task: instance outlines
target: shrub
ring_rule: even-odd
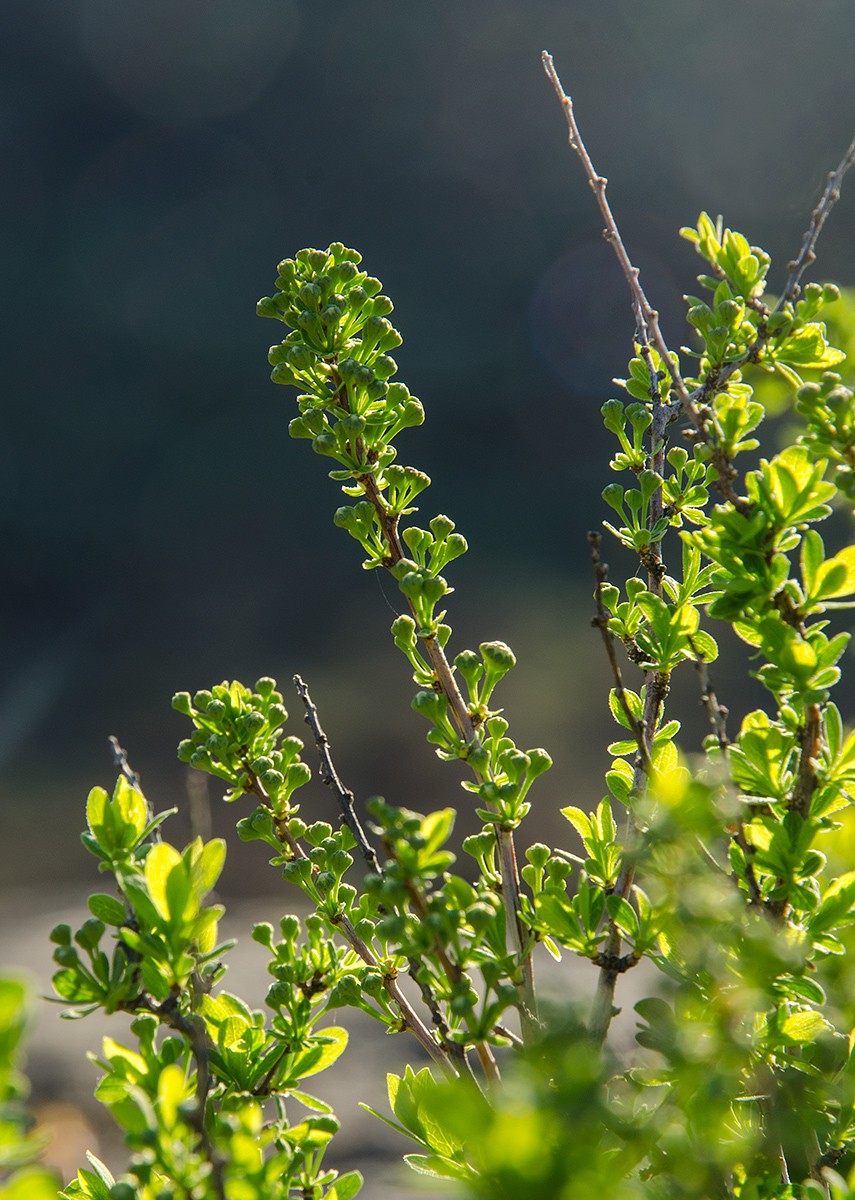
[[[257,307],[288,330],[269,352],[273,382],[299,390],[291,436],[310,441],[348,498],[333,519],[362,546],[365,569],[389,572],[403,599],[391,633],[410,666],[429,742],[463,782],[483,826],[462,844],[469,866],[453,872],[453,806],[425,815],[373,800],[367,830],[338,774],[307,685],[295,678],[324,778],[339,799],[341,827],[303,821],[296,795],[312,775],[274,679],[178,693],[172,704],[190,722],[178,757],[226,784],[226,799],[255,805],[237,824],[238,838],[266,842],[273,866],[309,900],[311,915],[254,927],[273,977],[263,1013],[220,986],[227,949],[216,937],[221,906],[206,902],[224,863],[222,840],[172,847],[129,767],[112,793],[90,793],[84,841],[112,886],[89,899],[90,920],[54,929],[55,989],[75,1018],[99,1009],[132,1013],[133,1047],[105,1039],[97,1095],[124,1130],[132,1160],[118,1182],[96,1158],[63,1193],[70,1200],[307,1197],[345,1200],[360,1189],[358,1172],[340,1175],[322,1162],[338,1122],[307,1087],[344,1052],[348,1033],[330,1015],[355,1007],[412,1042],[416,1066],[389,1078],[390,1122],[418,1147],[408,1164],[481,1197],[725,1197],[846,1196],[855,1120],[850,953],[855,912],[850,796],[855,782],[855,741],[830,697],[849,638],[829,623],[855,592],[855,545],[828,552],[816,526],[855,497],[855,400],[834,370],[843,360],[820,317],[840,299],[835,286],[801,282],[855,147],[831,176],[779,298],[766,293],[769,255],[706,214],[684,233],[704,261],[699,297],[687,296],[692,347],[670,351],[629,258],[549,57],[544,59],[629,287],[637,329],[622,400],[608,399],[601,414],[616,443],[603,498],[615,515],[605,528],[633,556],[632,573],[616,584],[601,559],[600,533],[589,534],[595,587],[594,626],[603,642],[612,714],[619,729],[603,800],[592,813],[567,805],[569,847],[528,846],[519,866],[517,838],[549,753],[516,745],[494,696],[516,658],[500,640],[452,653],[445,571],[468,547],[447,515],[410,522],[429,477],[396,461],[396,437],[425,418],[421,403],[398,381],[391,299],[341,242],[280,262],[275,293]],[[709,672],[723,626],[746,643],[769,702],[730,730]],[[585,958],[600,978],[590,1014],[538,1001],[533,958],[538,942],[556,958]],[[620,977],[646,959],[659,973],[652,995],[636,1003],[638,1053],[620,1062],[606,1043]],[[754,387],[765,371],[796,397],[790,441],[740,474],[736,459],[761,447],[756,434],[765,414]],[[668,697],[675,670],[696,670],[711,729],[701,753],[680,752]]]

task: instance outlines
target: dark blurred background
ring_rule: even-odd
[[[271,291],[279,258],[338,239],[358,248],[395,302],[400,376],[425,403],[427,424],[400,437],[399,457],[433,476],[419,520],[446,511],[470,541],[470,554],[450,567],[452,652],[494,637],[510,642],[520,662],[499,693],[520,745],[546,745],[557,767],[536,786],[537,813],[523,842],[566,836],[558,805],[599,801],[612,726],[604,705],[610,681],[590,617],[590,572],[585,532],[609,514],[598,495],[610,477],[599,409],[627,365],[632,327],[628,298],[538,55],[551,49],[645,286],[674,345],[684,339],[682,297],[700,266],[677,230],[706,208],[773,253],[772,288],[779,286],[830,168],[840,159],[855,126],[855,11],[850,0],[471,0],[4,0],[0,10],[0,333],[5,400],[0,452],[2,619],[0,626],[0,867],[9,929],[96,878],[77,838],[88,788],[113,782],[107,735],[119,737],[156,808],[186,805],[186,776],[173,751],[187,727],[169,707],[173,692],[271,673],[285,683],[299,670],[314,692],[342,774],[361,802],[374,792],[419,809],[466,799],[423,739],[427,727],[408,707],[414,686],[387,632],[400,601],[392,582],[361,571],[359,547],[331,523],[340,496],[323,461],[286,435],[295,395],[268,382],[267,347],[282,331],[255,317],[255,300]],[[850,180],[822,238],[815,277],[855,285],[855,182]],[[222,888],[227,896],[283,892],[255,848],[234,844]],[[749,702],[738,655],[727,653],[714,680],[735,713]],[[689,750],[705,733],[694,678],[675,691]],[[332,818],[332,800],[316,782],[302,793],[308,812]],[[240,813],[215,805],[215,830],[225,832]],[[165,831],[182,844],[190,827],[182,814]]]

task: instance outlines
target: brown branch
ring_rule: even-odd
[[[743,821],[740,819],[737,823],[736,830],[733,834],[733,840],[742,852],[745,860],[745,878],[749,891],[750,905],[766,907],[753,865],[752,857],[755,852],[755,847],[748,842]]]
[[[541,54],[544,70],[553,84],[566,118],[569,132],[569,143],[580,159],[606,225],[604,236],[614,250],[631,291],[634,309],[649,332],[649,336],[671,378],[684,409],[698,432],[704,432],[704,424],[693,403],[688,390],[661,332],[657,312],[649,302],[639,281],[639,271],[633,265],[626,250],[606,196],[607,179],[597,172],[580,135],[575,119],[572,100],[565,92],[554,66],[552,56],[545,51]]]
[[[293,681],[298,694],[306,709],[305,721],[311,729],[320,760],[319,774],[321,779],[335,794],[341,810],[343,820],[352,835],[369,870],[381,876],[383,871],[375,851],[369,842],[356,813],[353,793],[342,784],[332,760],[327,736],[320,724],[317,709],[311,698],[307,686],[299,675],[294,675]]]
[[[126,752],[120,745],[118,740],[114,735],[110,735],[109,740],[112,748],[114,763],[131,786],[142,794],[139,774],[132,769],[129,764]]]
[[[720,749],[723,755],[727,755],[730,743],[726,731],[726,721],[729,714],[728,708],[721,705],[711,684],[708,665],[702,653],[698,651],[692,638],[688,636],[689,645],[696,657],[693,664],[698,674],[701,688],[701,703],[707,713]]]
[[[596,1046],[604,1044],[612,1018],[615,1014],[614,995],[618,976],[623,968],[607,965],[601,968],[590,1021],[589,1036]],[[647,683],[643,716],[644,742],[647,749],[647,760],[661,716],[664,700],[668,692],[669,676],[667,672],[649,671],[646,675]],[[641,836],[630,806],[627,818],[627,829],[620,869],[613,893],[626,899],[631,891],[640,844]],[[606,962],[622,961],[620,955],[622,940],[620,931],[614,921],[608,920],[609,934],[601,955]],[[631,795],[639,796],[644,793],[649,777],[639,754],[634,773]]]
[[[648,775],[652,772],[652,765],[645,737],[643,723],[637,720],[630,707],[622,679],[622,675],[615,652],[613,636],[609,627],[609,618],[602,596],[602,588],[608,577],[608,567],[601,562],[599,551],[601,540],[600,534],[591,530],[587,535],[591,550],[591,558],[595,574],[595,600],[598,614],[592,621],[592,625],[600,630],[615,682],[615,694],[638,745],[639,756]]]
[[[290,849],[294,858],[307,858],[307,855],[288,827],[288,817],[278,814],[272,801],[256,772],[251,769],[248,760],[244,760],[242,764],[249,779],[249,786],[244,789],[247,793],[255,795],[269,811],[273,818],[274,827],[279,840]]]
[[[788,805],[789,811],[795,811],[806,821],[809,815],[812,797],[817,785],[816,760],[819,754],[822,722],[819,707],[815,704],[811,704],[806,707],[805,724],[799,731],[800,756],[796,781],[793,793]]]
[[[786,302],[794,302],[799,292],[801,278],[808,265],[815,261],[815,245],[824,224],[832,208],[840,196],[840,189],[844,175],[855,163],[855,139],[854,137],[845,155],[834,171],[829,174],[827,184],[819,203],[812,213],[808,228],[805,233],[801,249],[796,259],[788,264],[790,274],[776,310],[780,310]]]
[[[534,982],[530,947],[526,949],[526,939],[520,915],[520,883],[516,863],[512,831],[497,828],[496,835],[502,869],[502,894],[505,907],[508,936],[517,958],[523,975],[522,994],[520,1009],[524,1027],[536,1018]],[[439,689],[446,698],[458,729],[466,745],[474,749],[480,745],[477,731],[470,712],[457,685],[443,648],[436,633],[421,633],[422,640],[433,669]],[[405,557],[398,532],[398,518],[391,515],[381,495],[373,473],[357,477],[367,498],[373,505],[389,551],[386,565],[389,570]],[[413,600],[407,597],[412,616],[417,620],[417,613]]]
[[[186,1121],[198,1135],[204,1156],[210,1165],[212,1182],[218,1200],[225,1200],[224,1170],[226,1161],[209,1138],[206,1121],[208,1097],[211,1081],[208,1054],[208,1038],[203,1019],[195,1013],[185,1017],[179,1010],[177,995],[173,994],[160,1004],[154,1004],[147,995],[143,994],[126,1011],[137,1011],[143,1009],[154,1014],[167,1025],[187,1038],[192,1055],[196,1063],[196,1105],[194,1114]]]
[[[366,964],[381,971],[385,990],[393,1000],[401,1013],[403,1027],[410,1030],[428,1053],[449,1077],[457,1077],[457,1072],[451,1067],[446,1054],[421,1020],[400,988],[395,975],[384,972],[382,966],[368,946],[359,936],[349,919],[342,913],[332,920],[356,953]]]

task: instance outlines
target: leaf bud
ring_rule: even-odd
[[[284,778],[282,774],[275,770],[266,770],[260,775],[260,780],[264,787],[269,791],[278,791],[284,783]]]
[[[623,505],[624,489],[620,484],[616,483],[608,484],[601,494],[606,503],[617,512],[619,516],[623,517]]]
[[[208,706],[213,698],[211,692],[206,690],[199,690],[194,696],[193,701],[196,707],[197,708],[203,711],[207,711]]]
[[[289,347],[285,357],[288,364],[294,371],[307,371],[313,367],[317,361],[317,355],[300,342]]]
[[[415,631],[416,627],[415,622],[409,615],[401,615],[392,623],[391,632],[397,645],[402,646],[410,646],[416,643],[416,639]]]
[[[360,981],[362,989],[367,995],[377,995],[383,991],[384,984],[382,974],[378,971],[374,969],[368,969],[362,973]]]
[[[135,1200],[136,1196],[136,1190],[129,1182],[123,1181],[116,1181],[109,1189],[107,1193],[109,1200]]]
[[[192,705],[189,693],[185,692],[177,692],[172,699],[172,708],[186,716],[192,716]]]
[[[354,976],[349,974],[342,977],[331,989],[328,1001],[329,1008],[337,1008],[349,1006],[358,1007],[362,999],[362,990]]]
[[[440,724],[444,719],[448,703],[446,696],[432,691],[423,690],[418,692],[414,698],[411,705],[413,709],[436,724]]]
[[[605,427],[615,433],[622,432],[625,425],[624,405],[618,399],[609,399],[601,408],[601,413],[603,417]]]
[[[526,860],[537,870],[543,870],[550,856],[551,851],[547,846],[541,843],[536,843],[525,851]]]
[[[515,656],[510,648],[504,642],[498,641],[480,643],[479,649],[485,664],[493,668],[494,672],[504,674],[516,665]]]
[[[314,249],[310,249],[305,252],[305,261],[312,271],[317,274],[325,270],[329,261],[329,256],[327,252]]]
[[[835,302],[840,299],[840,290],[838,286],[834,284],[827,284],[822,286],[822,300],[823,304],[827,304]]]
[[[317,890],[322,893],[327,893],[334,887],[337,881],[336,875],[331,871],[321,871],[314,879],[314,883]]]
[[[252,940],[266,947],[272,951],[274,944],[274,933],[273,926],[268,922],[255,923],[251,932],[251,936]]]
[[[281,319],[283,314],[275,302],[274,298],[268,297],[263,297],[257,302],[256,309],[257,316],[270,318]]]
[[[315,283],[307,283],[301,287],[298,293],[299,298],[308,310],[317,310],[320,304],[322,292],[320,288]]]
[[[642,431],[649,427],[652,422],[652,416],[646,405],[641,403],[635,403],[627,407],[626,415],[635,430]]]
[[[335,436],[330,432],[326,432],[320,434],[312,440],[312,449],[319,454],[329,456],[336,456],[338,452],[338,442]]]
[[[445,540],[448,536],[455,528],[455,523],[443,514],[434,517],[430,522],[430,527],[435,537],[438,542]]]
[[[177,750],[177,756],[180,762],[189,763],[192,756],[195,752],[196,747],[191,739],[184,739],[179,744]]]
[[[372,297],[377,295],[382,289],[382,284],[380,280],[375,277],[368,276],[363,282],[363,286],[367,294]]]
[[[368,299],[368,294],[362,285],[355,285],[347,291],[347,300],[353,309],[360,309],[364,306]]]
[[[309,878],[311,870],[311,864],[307,858],[297,858],[284,864],[282,871],[283,879],[289,882],[293,882],[299,884],[306,881]]]
[[[377,377],[382,380],[387,380],[398,371],[398,366],[394,359],[387,355],[381,353],[372,365],[372,369]]]
[[[49,937],[51,942],[61,946],[70,946],[71,940],[71,930],[69,924],[59,924],[52,929]]]
[[[527,752],[530,763],[528,770],[528,776],[531,780],[544,773],[552,767],[553,761],[550,755],[543,748],[534,748]]]
[[[384,295],[377,295],[373,301],[372,310],[373,308],[373,315],[386,316],[394,310],[394,305],[390,298]]]

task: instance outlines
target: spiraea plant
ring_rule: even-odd
[[[216,944],[220,906],[204,904],[223,863],[223,842],[166,843],[132,772],[125,767],[112,798],[97,788],[89,798],[87,845],[114,886],[89,900],[92,916],[77,933],[55,929],[56,990],[78,1016],[97,1008],[134,1014],[132,1048],[105,1041],[97,1094],[125,1131],[132,1158],[118,1182],[96,1159],[64,1193],[68,1200],[346,1199],[360,1189],[358,1172],[338,1176],[322,1159],[338,1123],[305,1081],[333,1064],[346,1045],[347,1010],[357,1008],[412,1045],[413,1067],[389,1079],[390,1122],[417,1147],[408,1164],[467,1194],[497,1200],[524,1197],[846,1197],[855,1154],[852,955],[855,950],[855,737],[830,698],[850,636],[832,623],[855,593],[855,546],[826,546],[816,527],[855,498],[855,397],[834,372],[845,356],[829,344],[822,309],[834,312],[837,288],[802,281],[855,146],[832,175],[779,295],[767,293],[768,255],[705,213],[686,235],[704,260],[700,297],[688,296],[689,347],[669,350],[625,247],[549,56],[545,58],[571,133],[628,282],[637,328],[622,400],[608,399],[601,414],[615,441],[606,530],[630,554],[627,578],[610,579],[597,532],[589,536],[595,588],[594,619],[616,725],[605,796],[592,813],[568,804],[566,846],[527,845],[521,830],[549,753],[515,744],[494,695],[516,659],[503,641],[453,649],[446,574],[467,543],[444,513],[413,521],[431,480],[418,468],[397,462],[396,439],[425,415],[397,374],[391,300],[341,242],[280,262],[275,291],[257,310],[285,327],[269,354],[273,381],[299,391],[290,433],[328,460],[347,499],[333,520],[361,545],[365,569],[388,572],[401,595],[392,633],[417,686],[412,705],[483,825],[462,844],[466,865],[454,870],[454,806],[424,815],[375,798],[364,817],[337,772],[307,685],[295,679],[325,779],[340,801],[341,827],[304,820],[295,796],[312,775],[272,678],[176,695],[173,706],[192,723],[178,757],[226,784],[225,799],[251,805],[237,823],[239,839],[265,841],[287,885],[301,889],[311,915],[254,927],[253,938],[267,950],[272,981],[263,1012],[221,987],[226,946]],[[711,683],[719,630],[727,627],[743,642],[768,701],[732,728]],[[571,972],[585,959],[599,980],[590,1010],[538,1003],[535,969],[539,942]],[[679,746],[668,694],[676,670],[696,673],[711,725],[705,746]],[[647,961],[650,995],[636,1003],[638,1051],[618,1060],[607,1041],[623,975]],[[762,372],[776,373],[793,396],[792,440],[780,450],[757,437],[765,412],[753,389]]]

